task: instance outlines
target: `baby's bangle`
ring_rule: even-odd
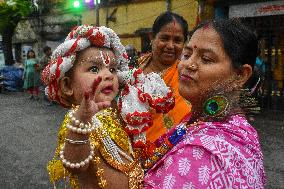
[[[91,148],[89,156],[84,160],[81,160],[83,161],[77,163],[73,163],[65,159],[64,154],[65,145],[63,145],[60,152],[60,158],[64,166],[65,165],[66,167],[73,168],[77,168],[77,169],[81,167],[83,167],[89,163],[93,158],[94,152],[94,147],[92,145],[90,146]]]
[[[83,144],[87,144],[89,141],[89,139],[83,140],[74,140],[67,138],[65,138],[65,142],[67,142],[71,144],[82,145]]]
[[[95,128],[95,127],[90,124],[89,127],[83,128],[75,127],[69,124],[66,124],[66,128],[70,130],[75,133],[82,134],[89,134],[93,132]]]
[[[69,111],[69,116],[71,121],[75,126],[79,126],[80,128],[84,128],[89,127],[90,123],[84,123],[79,120],[75,118],[74,114],[77,110],[78,109],[73,109]]]

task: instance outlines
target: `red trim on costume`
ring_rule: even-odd
[[[139,142],[135,142],[134,140],[133,147],[136,148],[144,148],[145,147],[145,143],[143,141],[139,140],[137,141]]]
[[[145,125],[140,131],[139,129],[132,127],[127,126],[123,129],[130,135],[137,135],[145,131],[151,127],[151,125]],[[151,121],[149,124],[153,124]]]
[[[123,53],[123,55],[122,56],[126,59],[128,60],[128,56],[127,53]]]
[[[126,122],[130,125],[134,126],[139,125],[137,126],[142,125],[147,123],[151,123],[152,119],[152,117],[151,113],[147,112],[140,112],[134,111],[136,112],[126,114],[125,119],[126,117]]]

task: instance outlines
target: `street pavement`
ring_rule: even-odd
[[[57,131],[63,119],[66,110],[56,105],[52,106],[47,106],[47,102],[42,99],[36,100],[28,99],[28,94],[21,92],[5,92],[0,94],[0,124],[1,130],[0,139],[0,189],[39,189],[52,188],[46,169],[47,162],[52,159],[56,144]]]
[[[66,110],[57,105],[48,106],[42,97],[38,100],[28,99],[28,95],[23,92],[10,92],[4,91],[4,93],[0,93],[0,125],[1,129],[0,136],[0,189],[46,189],[54,187],[49,181],[48,174],[46,170],[46,164],[53,156],[56,145],[57,131],[64,117]],[[258,131],[264,155],[264,162],[268,183],[266,188],[273,189],[284,189],[284,112],[276,111],[266,111],[256,116],[253,124]]]

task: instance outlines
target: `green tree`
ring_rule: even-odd
[[[3,47],[5,62],[6,65],[11,65],[15,62],[13,62],[12,45],[12,37],[17,26],[17,25],[21,19],[27,16],[33,11],[32,2],[31,0],[5,0],[4,2],[0,3],[0,35],[2,35],[2,39]]]

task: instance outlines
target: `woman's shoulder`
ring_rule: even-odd
[[[144,55],[140,57],[139,57],[137,61],[138,61],[138,66],[141,67],[141,66],[146,64],[150,61],[152,57],[152,53],[148,53]]]
[[[220,131],[225,131],[223,132],[229,131],[236,130],[234,131],[242,130],[246,130],[246,131],[251,133],[256,131],[248,121],[244,115],[236,114],[237,115],[232,115],[225,118],[221,120],[214,120],[198,121],[200,130]],[[189,131],[191,127],[189,124]]]
[[[244,115],[233,115],[221,121],[200,121],[198,125],[199,127],[200,128],[193,133],[199,135],[200,133],[210,135],[220,135],[220,133],[227,134],[233,134],[237,135],[241,134],[246,135],[250,134],[255,135],[253,134],[258,133],[256,131],[248,121]],[[189,126],[189,130],[191,130],[190,124]]]
[[[181,142],[180,146],[176,147],[179,148],[185,146],[185,148],[190,148],[193,146],[199,146],[205,149],[214,154],[222,153],[217,149],[221,146],[225,146],[229,151],[234,151],[237,153],[243,153],[249,155],[248,152],[257,152],[261,151],[257,133],[255,129],[250,125],[244,116],[240,115],[235,115],[230,117],[226,120],[221,122],[201,122],[198,126],[194,127],[188,127],[188,133]]]

